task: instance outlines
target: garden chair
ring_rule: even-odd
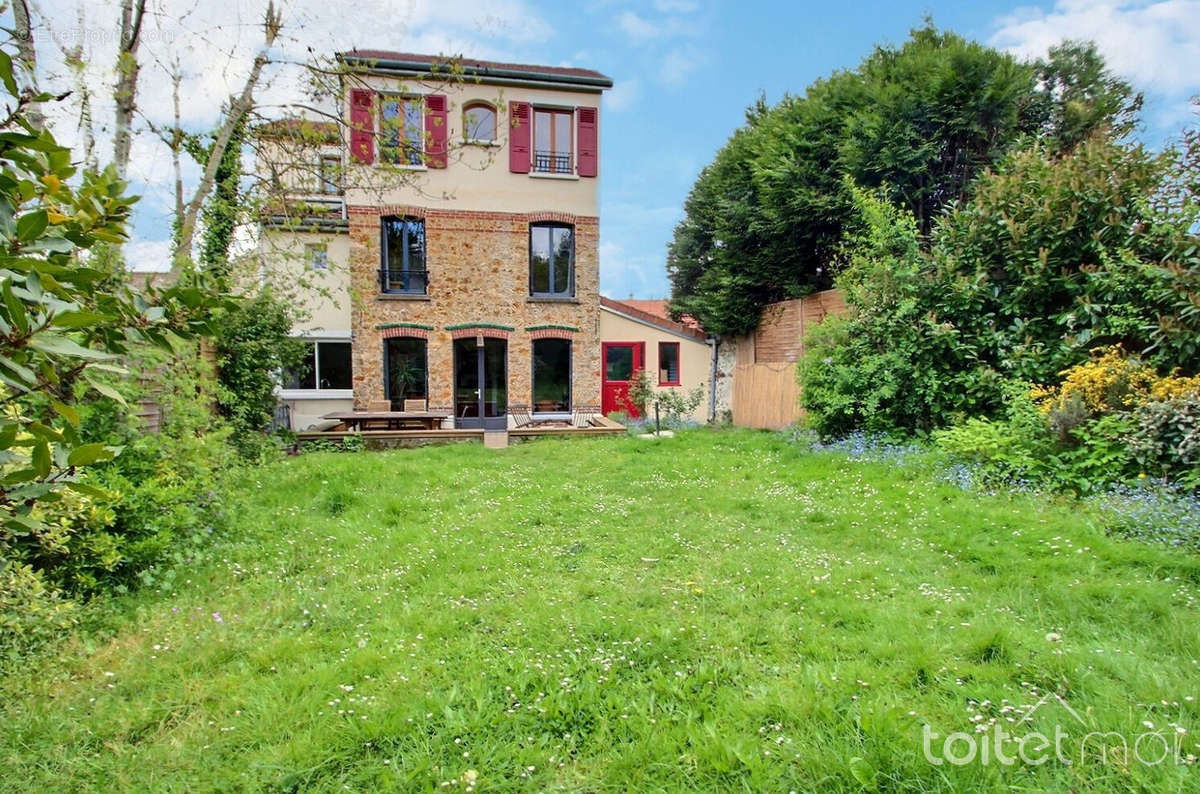
[[[367,412],[375,413],[380,412],[389,412],[393,409],[390,400],[369,400],[367,406]],[[382,424],[383,429],[392,429],[393,424],[392,420],[382,419],[377,420],[365,420],[361,423],[363,430],[372,429],[378,429],[377,425]]]
[[[513,428],[519,428],[524,427],[530,424],[533,420],[529,407],[524,405],[511,405],[508,412],[513,419]]]
[[[591,426],[591,421],[593,417],[598,411],[597,406],[578,406],[573,409],[571,423],[574,428],[586,428]]]

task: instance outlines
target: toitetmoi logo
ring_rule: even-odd
[[[1191,764],[1197,759],[1182,749],[1186,731],[1176,724],[1169,733],[1155,729],[1152,723],[1146,722],[1147,730],[1133,734],[1097,730],[1063,698],[1055,693],[1047,693],[1031,707],[1011,707],[1011,712],[1024,715],[1011,725],[995,719],[977,725],[973,732],[957,731],[942,736],[927,724],[922,728],[922,748],[925,759],[932,765],[966,766],[971,764],[1013,766],[1017,764],[1036,766],[1052,761],[1067,766],[1087,762],[1127,766],[1133,763],[1154,766],[1166,763]],[[1041,730],[1034,730],[1035,717],[1043,726]]]

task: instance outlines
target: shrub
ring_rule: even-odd
[[[0,566],[0,661],[8,661],[44,642],[75,623],[75,605],[58,591],[47,586],[43,576],[29,565],[9,561]]]
[[[277,402],[278,373],[301,365],[311,345],[290,336],[294,317],[291,305],[265,290],[251,296],[223,316],[215,339],[219,382],[217,400],[223,415],[227,417],[234,431],[233,442],[244,458],[258,462],[278,450],[278,445],[264,437],[264,430],[271,419]]]
[[[1106,484],[1130,480],[1148,474],[1188,485],[1200,484],[1200,378],[1160,375],[1136,356],[1127,356],[1118,346],[1097,351],[1089,361],[1066,370],[1059,385],[1032,388],[1019,384],[1008,387],[1008,414],[1005,420],[971,419],[934,435],[939,448],[961,460],[980,465],[979,473],[986,482],[1027,480],[1054,487],[1089,493]]]
[[[962,415],[994,412],[1002,405],[1001,382],[995,369],[984,362],[979,341],[966,334],[954,318],[973,316],[976,310],[971,302],[977,298],[965,284],[944,275],[941,265],[921,252],[916,222],[911,215],[862,190],[853,189],[854,202],[861,219],[861,230],[847,241],[849,264],[837,281],[850,309],[845,317],[827,319],[809,331],[798,372],[809,423],[824,437],[839,437],[861,429],[867,433],[924,432],[949,424]]]
[[[1037,145],[1011,153],[972,183],[968,199],[949,209],[926,238],[918,234],[916,221],[879,197],[851,186],[856,224],[844,240],[847,267],[836,280],[850,307],[846,318],[819,326],[806,341],[809,351],[800,367],[804,402],[814,426],[825,435],[841,435],[853,430],[926,432],[970,416],[998,416],[1004,407],[999,384],[1008,379],[1050,384],[1063,371],[1087,361],[1093,348],[1117,343],[1140,354],[1148,367],[1200,371],[1200,347],[1186,331],[1195,327],[1197,255],[1195,181],[1189,182],[1189,168],[1200,170],[1200,154],[1191,143],[1192,165],[1176,151],[1156,155],[1137,146],[1094,137],[1058,158]],[[1130,367],[1130,372],[1109,372],[1102,363],[1062,394],[1055,425],[1060,440],[1070,443],[1073,429],[1104,410],[1118,408],[1139,389],[1140,366],[1117,358],[1112,364]]]
[[[1130,453],[1139,464],[1144,472],[1168,479],[1173,479],[1190,486],[1200,486],[1200,389],[1190,393],[1165,399],[1148,401],[1137,408],[1133,415],[1133,426],[1127,436]]]
[[[676,388],[655,388],[649,374],[644,370],[639,370],[635,375],[629,389],[629,402],[636,407],[644,419],[653,419],[653,403],[658,403],[661,420],[669,426],[677,426],[690,419],[691,415],[704,400],[706,384],[700,384],[686,391]]]

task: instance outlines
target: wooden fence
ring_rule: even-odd
[[[835,290],[828,290],[799,299],[772,304],[766,307],[756,332],[736,340],[736,356],[733,374],[732,407],[734,425],[746,427],[780,429],[801,419],[800,390],[796,375],[796,363],[804,353],[803,337],[807,330],[830,315],[840,315],[847,310],[842,294]]]

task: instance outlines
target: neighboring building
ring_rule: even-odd
[[[260,136],[280,142],[278,159],[264,145],[270,176],[290,194],[285,205],[270,209],[262,251],[266,266],[314,284],[303,292],[312,318],[300,334],[313,343],[311,372],[289,375],[282,393],[298,430],[330,411],[417,400],[431,409],[451,410],[456,427],[507,427],[510,408],[528,405],[536,418],[568,417],[574,411],[599,410],[601,381],[598,276],[599,99],[612,80],[590,70],[457,60],[382,51],[355,51],[337,56],[351,72],[344,99],[345,141],[337,125],[290,121],[260,130]]]
[[[619,301],[601,297],[600,332],[603,366],[601,390],[602,411],[606,414],[619,410],[636,415],[636,409],[628,403],[628,393],[634,373],[644,368],[656,389],[678,389],[686,393],[700,387],[705,397],[690,417],[699,423],[710,420],[715,347],[692,317],[683,317],[679,323],[668,316],[665,301]]]

